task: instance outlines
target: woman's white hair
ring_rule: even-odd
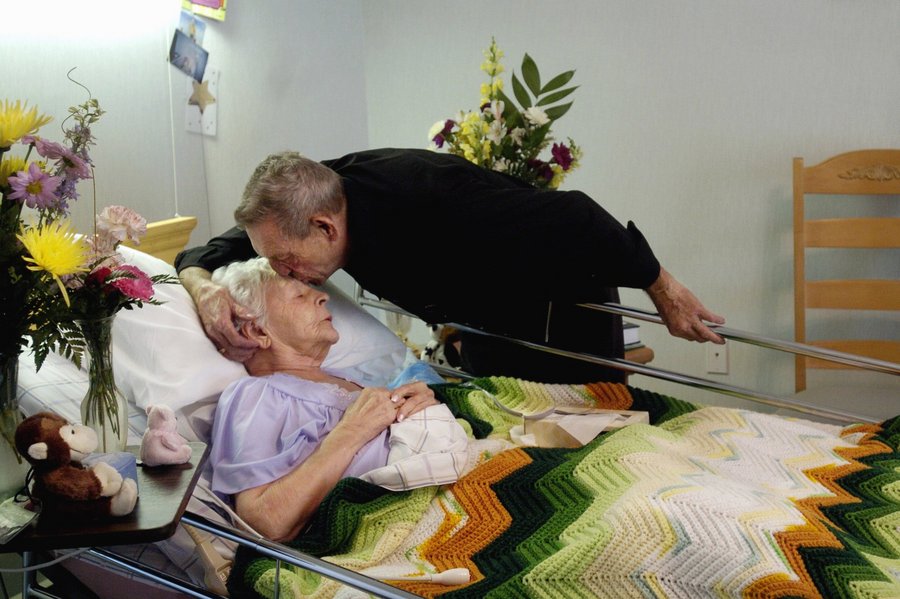
[[[276,280],[281,276],[273,270],[267,258],[258,257],[242,262],[234,262],[215,270],[212,275],[212,281],[226,288],[234,299],[248,310],[258,325],[266,325],[266,283]]]

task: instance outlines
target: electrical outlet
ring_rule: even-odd
[[[706,343],[706,369],[708,373],[715,374],[728,374],[728,353],[727,344],[723,345],[719,345],[712,343]]]

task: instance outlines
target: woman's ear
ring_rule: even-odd
[[[268,348],[271,344],[272,340],[265,329],[261,327],[253,320],[245,320],[247,321],[242,321],[238,329],[241,334],[248,339],[257,343],[258,347],[262,349]]]

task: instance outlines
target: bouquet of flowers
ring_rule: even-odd
[[[88,256],[87,246],[72,229],[68,217],[68,202],[77,199],[76,182],[92,177],[88,149],[92,142],[90,126],[102,113],[95,101],[73,108],[76,127],[66,132],[69,147],[36,136],[38,129],[52,119],[25,103],[4,101],[0,105],[0,358],[15,359],[30,342],[38,368],[50,350],[58,348],[68,356],[79,347],[67,303],[63,279],[84,271]],[[29,163],[33,153],[39,155]]]
[[[0,101],[0,365],[13,367],[20,353],[29,345],[34,354],[36,367],[40,368],[48,353],[54,350],[80,364],[86,345],[91,346],[83,323],[111,317],[119,310],[153,302],[153,284],[178,280],[168,276],[149,277],[135,266],[124,264],[115,248],[127,238],[135,242],[146,230],[146,221],[128,208],[112,205],[95,217],[93,235],[77,235],[68,219],[69,203],[78,199],[77,182],[94,177],[89,149],[94,144],[91,127],[104,114],[95,98],[69,109],[70,128],[63,128],[66,146],[37,135],[38,130],[52,119],[21,102]],[[0,390],[0,395],[15,397],[15,388]],[[6,421],[10,407],[8,397],[2,409]],[[94,381],[94,365],[92,361],[91,385]],[[4,436],[9,432],[4,424]]]
[[[567,175],[579,165],[581,150],[570,137],[566,143],[555,143],[551,134],[551,125],[570,109],[572,102],[557,104],[573,93],[577,86],[565,87],[574,75],[574,71],[565,71],[542,84],[539,70],[533,59],[526,53],[521,64],[522,81],[513,73],[511,77],[513,94],[518,102],[518,106],[503,92],[503,82],[499,76],[504,70],[501,60],[504,55],[492,37],[491,45],[484,53],[486,61],[480,67],[489,77],[489,81],[481,85],[481,99],[478,111],[461,112],[453,119],[442,120],[434,124],[429,132],[429,138],[435,148],[447,147],[448,151],[483,167],[515,176],[539,188],[557,189]],[[550,157],[542,158],[540,153],[550,146]]]

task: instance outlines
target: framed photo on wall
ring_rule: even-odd
[[[201,47],[182,31],[176,29],[170,49],[169,60],[171,64],[198,82],[202,82],[208,59],[208,52]]]

